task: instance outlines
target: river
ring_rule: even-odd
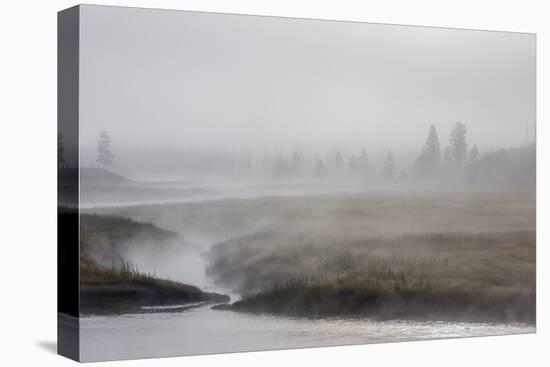
[[[115,316],[97,316],[81,318],[80,327],[81,357],[82,361],[92,361],[218,353],[357,344],[496,335],[531,333],[535,331],[535,326],[445,322],[375,321],[368,320],[332,319],[318,319],[312,320],[248,314],[229,311],[212,310],[209,305],[178,312],[147,313]]]

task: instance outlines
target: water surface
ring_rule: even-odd
[[[110,316],[94,316],[81,318],[81,359],[85,361],[157,357],[296,348],[388,342],[495,335],[534,333],[536,327],[520,324],[494,324],[443,322],[375,321],[363,319],[306,319],[250,314],[228,311],[212,310],[210,304],[176,312],[163,312]]]

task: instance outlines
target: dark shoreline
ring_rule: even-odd
[[[393,320],[420,321],[445,321],[464,322],[536,324],[536,301],[534,292],[499,294],[492,294],[482,290],[458,290],[451,292],[441,292],[426,289],[417,291],[377,290],[354,289],[311,285],[313,286],[285,287],[258,293],[231,304],[216,305],[212,309],[261,314],[314,319],[331,317],[346,318],[367,318],[380,321]]]
[[[80,314],[143,313],[142,306],[183,306],[201,303],[209,303],[216,304],[230,302],[230,297],[222,294],[205,292],[194,286],[164,279],[160,279],[150,275],[128,270],[126,267],[119,269],[104,268],[92,263],[81,264],[80,300]]]

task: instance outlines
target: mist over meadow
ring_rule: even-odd
[[[60,130],[58,138],[59,185],[79,179],[80,260],[81,312],[90,327],[91,348],[113,349],[104,342],[125,343],[109,334],[109,321],[131,322],[117,315],[139,315],[137,320],[158,331],[153,312],[174,321],[158,338],[170,352],[180,350],[179,336],[199,329],[190,338],[190,353],[260,349],[281,345],[303,346],[440,337],[446,331],[458,336],[531,331],[536,322],[536,199],[535,36],[528,34],[197,13],[83,6],[81,47],[79,162],[74,161],[71,131]],[[256,333],[268,326],[275,330],[272,339]],[[350,334],[350,319],[366,328]],[[219,341],[228,337],[236,342],[234,350]],[[142,335],[130,333],[124,340],[144,341]]]

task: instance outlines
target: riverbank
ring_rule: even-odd
[[[222,294],[205,292],[195,286],[158,277],[155,273],[141,271],[136,264],[128,259],[137,254],[146,259],[153,259],[162,254],[170,253],[182,255],[191,250],[183,238],[176,233],[162,229],[152,224],[128,219],[123,217],[86,214],[81,214],[80,219],[80,314],[138,313],[143,312],[151,312],[157,308],[170,306],[172,311],[184,309],[194,305],[208,303],[213,304],[229,302],[231,297]]]
[[[534,325],[536,318],[536,301],[534,288],[529,290],[493,288],[482,287],[450,286],[436,280],[420,282],[416,281],[410,282],[404,278],[385,281],[366,279],[343,279],[327,282],[300,280],[288,282],[254,294],[232,304],[214,306],[215,309],[293,317],[317,318],[334,317],[363,317],[375,320],[399,320],[472,322],[515,323]]]
[[[159,306],[190,305],[200,303],[209,303],[216,304],[230,302],[230,297],[222,294],[205,292],[195,286],[157,278],[151,275],[141,273],[130,263],[123,264],[121,268],[109,268],[101,267],[93,263],[88,262],[81,265],[80,298],[80,314],[128,313],[142,312],[144,307]]]

